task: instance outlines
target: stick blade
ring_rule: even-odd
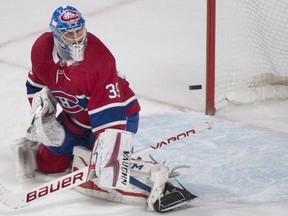
[[[25,201],[25,194],[21,193],[19,194],[15,194],[11,192],[4,186],[0,183],[0,202],[1,202],[6,205],[6,206],[10,208],[15,209],[21,208],[27,205],[28,205]]]
[[[4,205],[7,201],[10,196],[11,198],[11,192],[4,186],[0,183],[0,202],[4,203]]]

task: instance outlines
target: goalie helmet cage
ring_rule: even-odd
[[[288,98],[288,0],[207,0],[207,36],[206,59],[206,103],[205,112],[209,115],[214,115],[216,111],[230,102],[243,103],[252,103],[256,101],[271,99],[279,99]]]

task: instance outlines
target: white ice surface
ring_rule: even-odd
[[[25,93],[26,74],[30,66],[30,49],[35,39],[44,31],[48,31],[50,17],[55,8],[62,4],[70,4],[76,7],[86,16],[88,29],[99,37],[115,55],[118,67],[126,76],[139,98],[142,106],[140,128],[136,138],[135,148],[139,149],[197,126],[209,120],[214,122],[214,129],[183,140],[153,153],[154,157],[162,161],[166,160],[170,167],[185,164],[191,166],[178,178],[189,190],[200,197],[181,210],[168,213],[168,215],[227,216],[287,216],[288,207],[288,101],[270,101],[248,105],[231,105],[219,111],[215,117],[211,117],[203,115],[204,105],[204,90],[189,91],[188,86],[194,84],[204,84],[205,76],[205,0],[105,0],[67,1],[27,0],[23,1],[9,0],[1,0],[0,72],[2,124],[0,134],[2,140],[0,156],[0,182],[7,186],[11,191],[16,192],[32,187],[40,182],[19,184],[15,181],[13,171],[13,157],[10,145],[11,141],[23,136],[29,123],[29,107]],[[70,190],[50,197],[24,209],[18,210],[11,210],[0,204],[0,215],[27,215],[31,216],[70,215],[128,215],[155,215],[155,212],[147,212],[143,206],[130,206],[91,198]]]

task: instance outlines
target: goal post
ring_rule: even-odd
[[[216,0],[207,0],[207,30],[206,37],[207,41],[206,50],[206,102],[205,113],[208,115],[214,115],[216,111],[215,104],[215,97],[214,99],[215,93],[215,34],[216,12]]]
[[[206,56],[206,105],[205,112],[209,115],[214,115],[217,110],[230,103],[250,103],[270,99],[288,99],[288,93],[288,0],[207,0],[207,33]]]

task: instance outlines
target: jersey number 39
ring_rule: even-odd
[[[120,93],[119,91],[118,84],[117,82],[114,84],[110,84],[106,85],[106,89],[109,90],[109,95],[107,96],[111,99],[115,99],[114,98],[120,97]]]

